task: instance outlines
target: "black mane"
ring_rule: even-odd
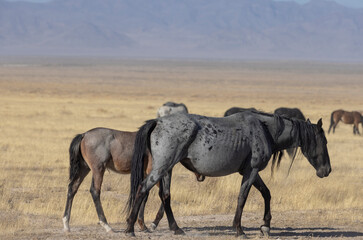
[[[293,154],[289,168],[288,173],[289,174],[292,166],[296,157],[297,149],[299,147],[301,147],[303,152],[308,153],[309,153],[309,149],[313,149],[313,148],[316,144],[314,125],[309,122],[310,121],[306,122],[305,121],[298,119],[282,117],[292,122],[293,128],[291,129],[293,129],[290,134],[293,134],[292,138],[296,140],[297,145]],[[277,169],[279,168],[281,160],[283,156],[283,151],[278,151],[273,154],[271,169],[271,176],[273,176],[275,166],[275,164]]]

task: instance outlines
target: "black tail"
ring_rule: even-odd
[[[130,184],[130,192],[128,201],[127,206],[127,212],[130,213],[131,209],[134,204],[136,196],[139,186],[142,182],[144,178],[144,159],[146,152],[147,148],[150,147],[149,137],[151,133],[157,124],[157,119],[149,120],[142,126],[141,126],[136,136],[132,161]]]
[[[73,181],[78,175],[80,170],[82,161],[84,161],[83,157],[80,150],[80,144],[83,138],[83,134],[77,134],[73,139],[70,145],[69,150],[70,159],[69,176],[69,181]]]

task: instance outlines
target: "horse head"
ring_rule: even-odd
[[[316,173],[320,178],[327,177],[331,171],[330,160],[327,147],[327,142],[322,125],[322,118],[315,124],[311,124],[309,120],[306,122],[309,127],[306,128],[305,134],[302,134],[301,136],[303,143],[301,149],[303,154],[308,160],[312,166],[316,169]]]

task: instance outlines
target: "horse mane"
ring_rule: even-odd
[[[275,113],[273,114],[268,113],[256,110],[251,110],[252,113],[258,114],[263,116],[272,117],[274,118],[274,122],[276,127],[276,131],[274,136],[271,135],[271,133],[269,134],[274,142],[278,141],[277,140],[281,135],[285,128],[284,118],[285,119],[290,120],[292,120],[288,118]],[[284,155],[283,151],[280,151],[273,153],[271,171],[271,176],[273,176],[275,165],[277,162],[277,169],[279,168],[282,157]],[[270,132],[266,124],[263,124],[265,129],[265,131]],[[293,158],[295,158],[297,150],[296,152],[295,150]],[[291,169],[292,164],[292,162],[290,167]]]
[[[264,116],[272,117],[274,118],[274,122],[276,127],[276,131],[274,137],[273,135],[273,140],[275,141],[280,137],[282,133],[285,128],[285,125],[283,119],[290,119],[283,116],[281,116],[277,114],[272,114],[260,111],[256,110],[249,110],[250,112],[258,114]]]
[[[288,171],[288,176],[290,172],[295,159],[296,159],[298,146],[302,147],[302,151],[307,153],[310,148],[316,144],[314,129],[314,126],[308,120],[307,122],[297,119],[289,119],[292,123],[293,126],[290,134],[293,134],[292,138],[293,137],[297,143],[297,147],[295,148],[294,153],[291,159],[290,165]],[[282,158],[284,154],[283,151],[278,151],[273,154],[271,169],[271,176],[273,177],[274,170],[276,164],[276,169],[278,169],[280,165],[281,161]]]
[[[291,169],[298,152],[297,150],[299,146],[303,149],[303,152],[308,152],[308,148],[309,149],[316,144],[314,129],[313,123],[312,125],[309,120],[307,121],[302,120],[294,118],[290,118],[277,114],[273,114],[260,111],[256,110],[251,110],[252,113],[258,114],[263,116],[272,117],[274,118],[274,122],[276,127],[276,131],[274,136],[270,135],[273,140],[277,141],[278,138],[282,133],[285,128],[284,119],[291,121],[293,126],[290,133],[295,140],[297,144],[289,166],[288,175],[289,175]],[[276,164],[276,169],[280,167],[281,160],[284,154],[283,151],[278,151],[273,153],[271,169],[271,176],[273,177],[274,170]],[[268,131],[266,124],[262,124],[265,125],[266,131]]]

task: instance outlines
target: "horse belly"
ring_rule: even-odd
[[[239,171],[242,165],[250,152],[249,147],[242,143],[237,149],[232,147],[220,146],[215,145],[212,147],[207,147],[196,145],[189,149],[189,153],[188,158],[190,159],[193,166],[197,171],[199,173],[205,176],[225,176]]]
[[[347,124],[353,124],[354,122],[354,120],[352,116],[347,114],[345,114],[344,116],[343,114],[342,121],[343,122]]]

